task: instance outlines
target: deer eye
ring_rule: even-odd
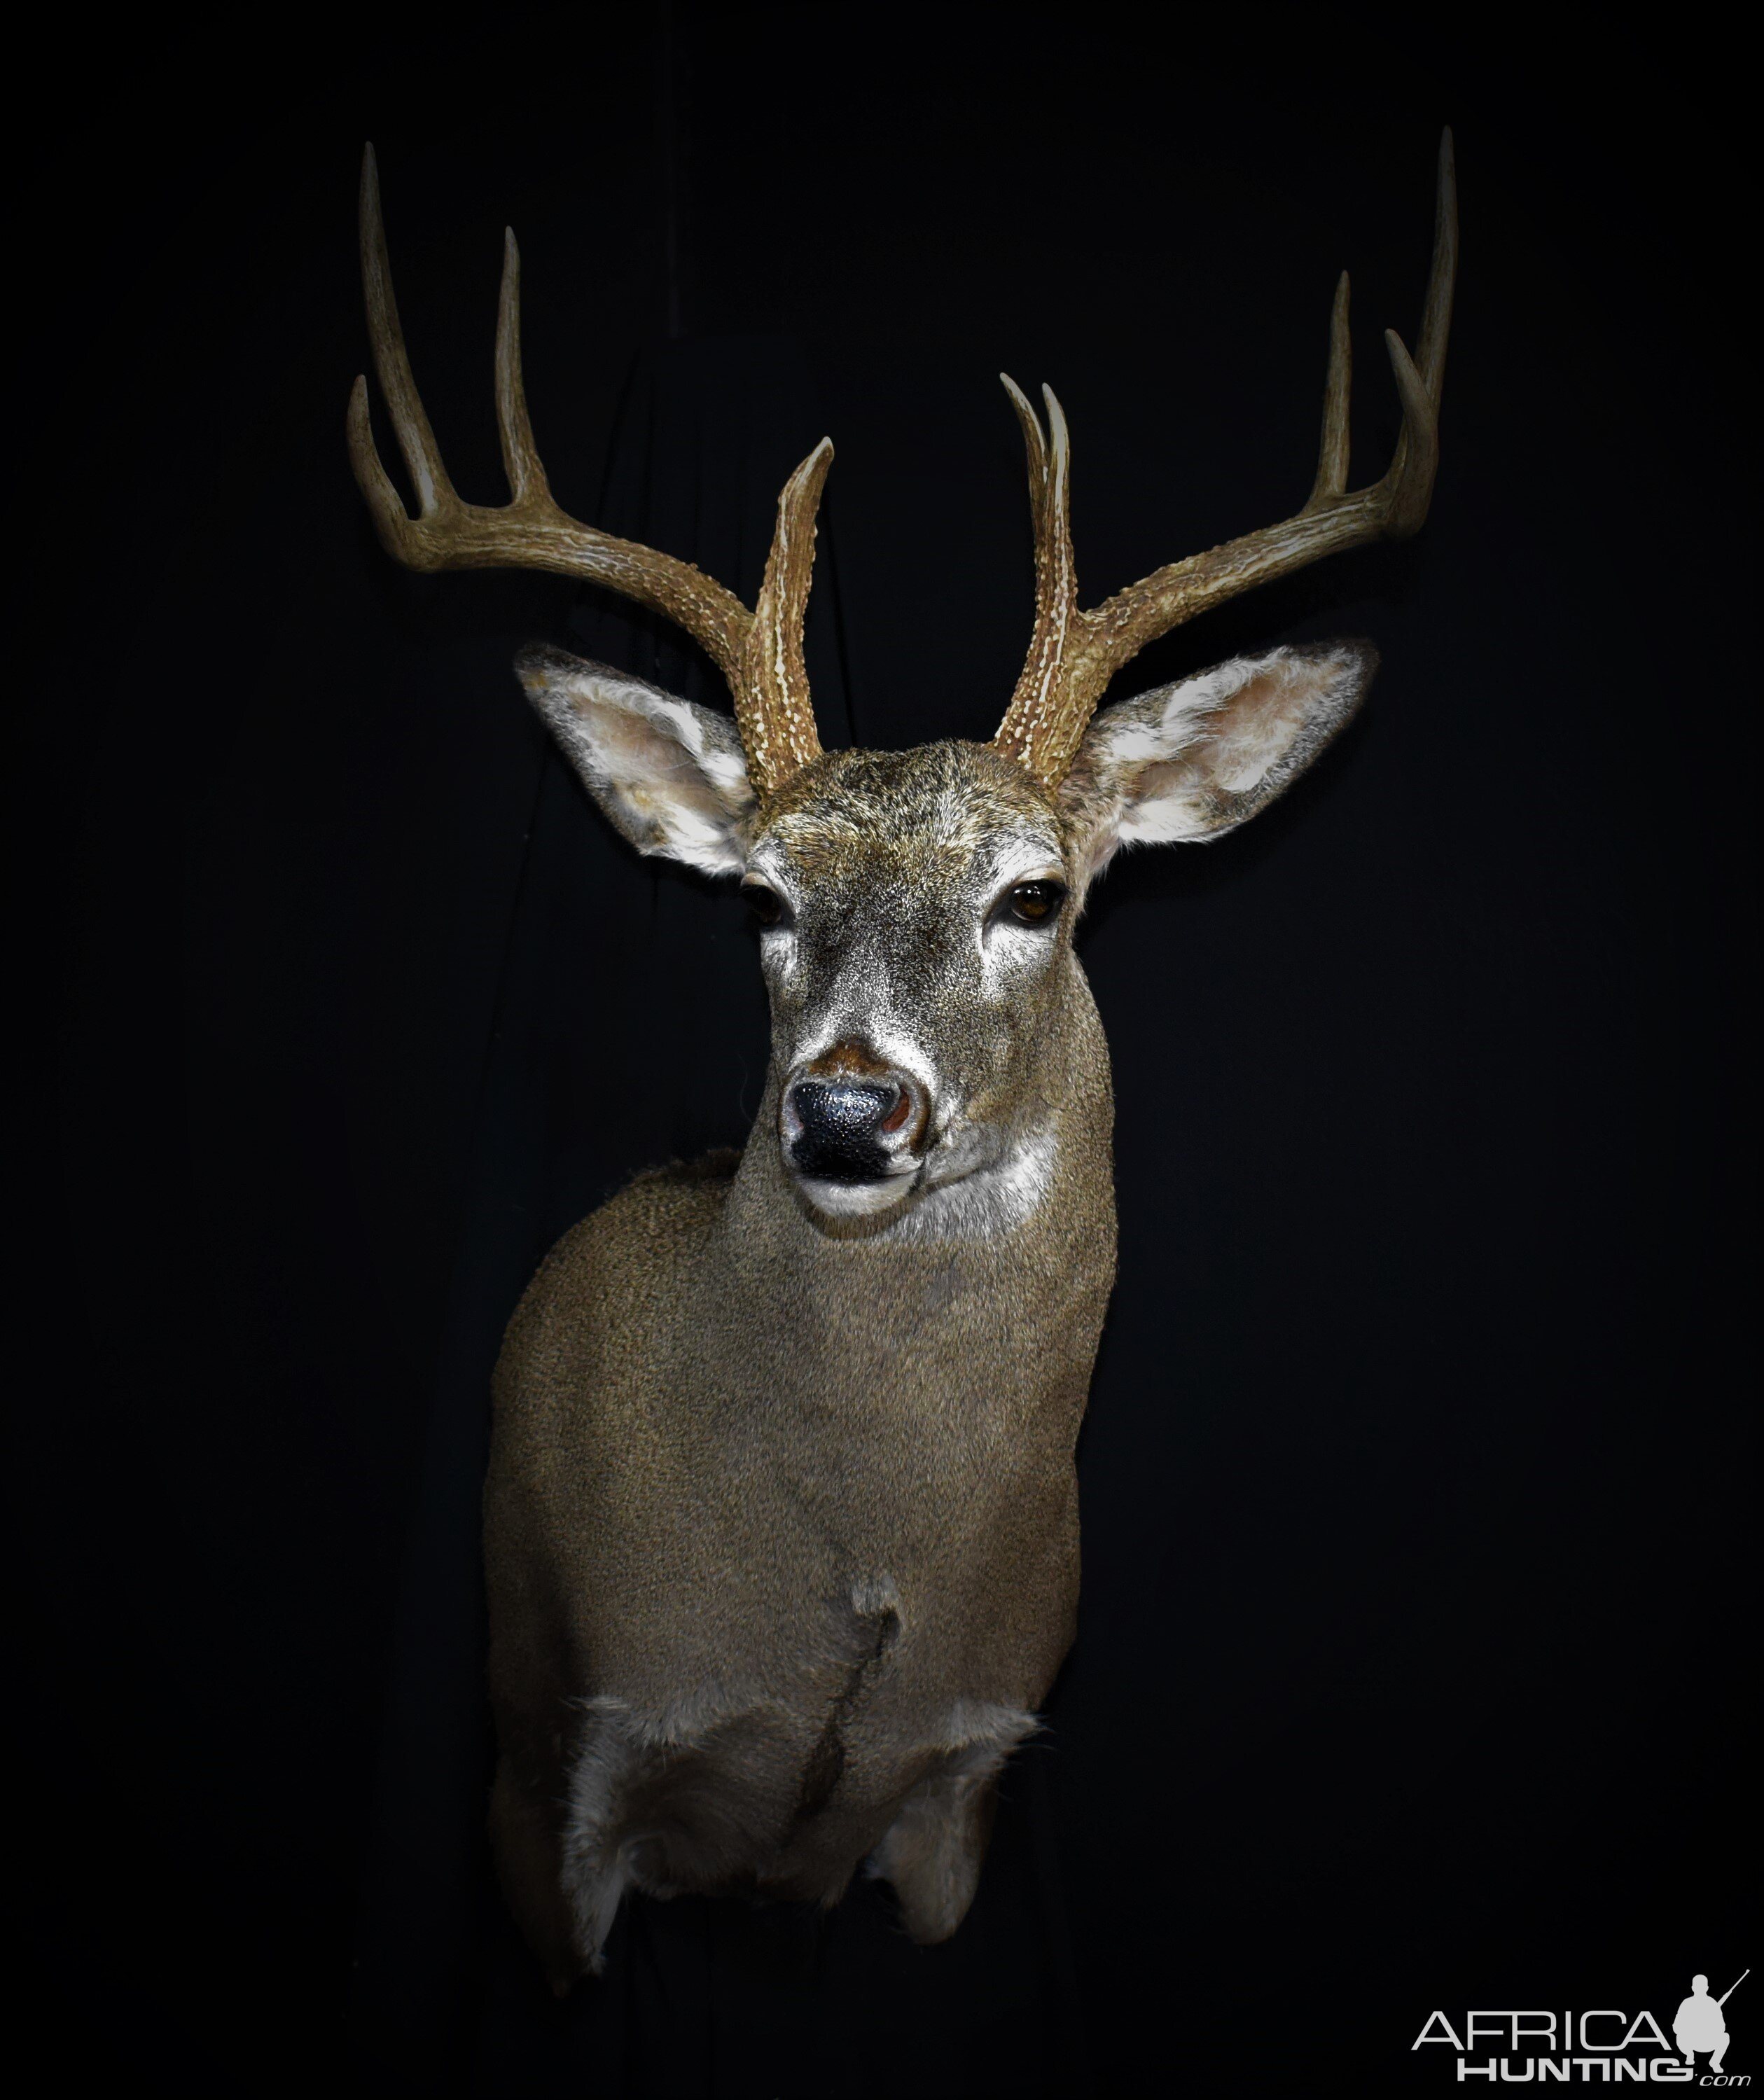
[[[774,927],[783,922],[786,916],[785,902],[774,889],[759,881],[750,880],[743,885],[743,892],[758,924],[763,927]]]
[[[1038,880],[1017,884],[1009,892],[1005,903],[1009,915],[1021,924],[1036,925],[1045,924],[1056,916],[1066,893],[1064,885],[1054,880]]]

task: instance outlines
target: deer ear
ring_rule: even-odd
[[[1236,659],[1188,679],[1105,708],[1091,721],[1059,795],[1062,813],[1072,831],[1086,879],[1096,874],[1123,844],[1189,841],[1215,838],[1248,820],[1290,785],[1352,715],[1369,685],[1378,659],[1368,642],[1343,642],[1283,648],[1259,657]]]
[[[741,873],[756,806],[735,723],[730,717],[661,692],[628,676],[546,646],[523,650],[514,666],[528,696],[549,725],[589,792],[618,831],[644,853],[666,856],[714,875]]]

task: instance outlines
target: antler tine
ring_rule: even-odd
[[[1351,443],[1352,342],[1350,323],[1350,287],[1348,274],[1344,271],[1338,280],[1331,315],[1330,352],[1322,430],[1316,477],[1303,513],[1308,513],[1339,497],[1347,488]]]
[[[1025,394],[1008,374],[1002,373],[999,375],[1016,411],[1024,435],[1031,508],[1038,554],[1040,544],[1040,528],[1047,471],[1047,443],[1039,416]]]
[[[1056,646],[1053,640],[1053,594],[1043,589],[1043,543],[1070,545],[1067,533],[1053,531],[1052,495],[1037,504],[1038,623],[1023,673],[994,743],[1019,757],[1050,790],[1064,779],[1089,719],[1114,672],[1158,637],[1219,602],[1349,546],[1380,537],[1405,537],[1418,529],[1427,512],[1438,461],[1437,422],[1457,263],[1458,232],[1454,157],[1449,129],[1440,143],[1431,267],[1416,360],[1392,331],[1385,336],[1403,408],[1403,427],[1387,471],[1378,483],[1356,492],[1347,491],[1352,360],[1347,276],[1338,284],[1332,313],[1330,354],[1317,473],[1311,496],[1295,516],[1159,570],[1089,611],[1070,602]],[[1033,413],[1014,388],[1011,390],[1028,436]]]
[[[375,371],[388,405],[399,448],[417,492],[420,517],[426,518],[457,501],[414,382],[397,308],[383,224],[376,157],[371,143],[364,149],[359,196],[359,246],[364,295]]]
[[[768,795],[821,752],[810,698],[803,648],[804,627],[813,567],[818,502],[834,454],[831,442],[824,437],[791,475],[779,496],[774,538],[756,611],[747,677],[735,687],[735,712],[751,770],[762,795]]]
[[[999,375],[1017,412],[1025,437],[1034,530],[1036,602],[1034,629],[1022,673],[994,743],[1037,772],[1051,730],[1067,646],[1074,623],[1083,618],[1078,607],[1074,558],[1069,527],[1069,438],[1063,409],[1050,387],[1042,388],[1047,413],[1047,430],[1029,399],[1007,374]]]
[[[1458,256],[1458,235],[1454,141],[1449,126],[1442,133],[1438,160],[1433,254],[1422,323],[1418,339],[1417,364],[1429,396],[1436,405],[1441,394],[1454,291]]]
[[[1449,126],[1442,134],[1438,161],[1433,254],[1416,359],[1411,359],[1399,335],[1388,329],[1384,335],[1403,408],[1403,422],[1390,468],[1379,488],[1387,492],[1388,504],[1383,536],[1398,539],[1412,536],[1425,521],[1438,464],[1438,405],[1441,392],[1455,281],[1458,241],[1455,165],[1453,137]]]
[[[1384,496],[1380,528],[1383,536],[1397,539],[1412,536],[1426,518],[1438,463],[1437,412],[1435,406],[1403,342],[1394,330],[1385,331],[1385,341],[1403,408],[1402,426],[1390,469],[1374,494]]]
[[[500,290],[495,358],[497,422],[505,470],[514,505],[519,505],[534,495],[549,499],[549,483],[534,442],[522,374],[519,310],[520,258],[514,229],[505,227],[504,266]]]
[[[1075,611],[1077,597],[1075,563],[1070,531],[1070,452],[1069,429],[1063,409],[1052,388],[1044,383],[1042,390],[1047,415],[1051,460],[1045,496],[1044,547],[1052,572],[1052,594],[1057,604],[1069,604]]]

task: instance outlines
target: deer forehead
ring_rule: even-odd
[[[751,861],[756,870],[788,876],[805,891],[882,884],[892,890],[946,891],[1060,868],[1064,858],[1061,825],[1052,803],[1021,766],[982,746],[946,742],[897,752],[849,751],[822,755],[792,782],[786,794],[768,806],[754,843]]]

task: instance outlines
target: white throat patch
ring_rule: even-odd
[[[1035,1214],[1052,1188],[1058,1150],[1056,1131],[1050,1125],[1025,1137],[998,1165],[978,1170],[949,1185],[928,1189],[882,1238],[897,1241],[990,1240],[1017,1229]]]

